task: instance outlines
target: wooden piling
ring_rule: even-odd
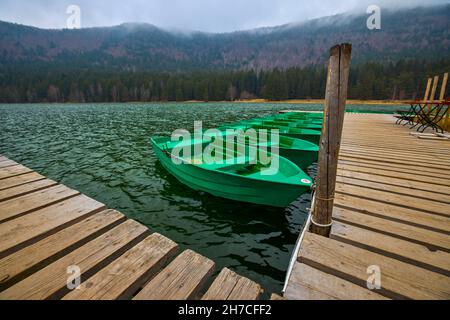
[[[342,44],[332,47],[330,52],[324,108],[324,120],[321,137],[321,144],[319,154],[319,165],[316,183],[315,199],[312,216],[311,231],[321,235],[328,236],[331,228],[332,214],[337,168],[337,162],[339,153],[343,124],[347,94],[348,81],[351,53],[352,49],[351,44]]]

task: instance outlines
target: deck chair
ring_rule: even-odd
[[[422,104],[416,115],[416,123],[410,127],[413,128],[418,126],[417,131],[420,132],[424,132],[427,128],[431,128],[434,131],[443,133],[443,128],[439,124],[442,119],[448,115],[449,109],[449,102],[445,100],[445,95],[446,87],[448,79],[448,73],[445,73],[443,79],[441,87],[440,95],[438,100],[434,99],[439,79],[439,77],[435,75],[431,93],[429,101]]]
[[[428,102],[428,99],[432,82],[432,78],[429,78],[427,84],[424,97],[423,100],[417,99],[416,101],[412,102],[409,110],[397,110],[397,115],[393,116],[397,118],[396,124],[400,124],[404,121],[403,125],[408,125],[406,124],[414,125],[414,120],[417,116],[417,114],[420,108],[420,103],[423,102],[425,103]]]

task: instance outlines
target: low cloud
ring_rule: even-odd
[[[0,20],[19,23],[44,28],[65,28],[67,19],[66,8],[73,3],[81,8],[81,27],[91,27],[116,25],[127,22],[140,22],[153,24],[161,27],[180,30],[193,30],[213,32],[226,32],[268,26],[278,25],[347,12],[364,13],[368,6],[374,4],[384,8],[394,9],[408,7],[449,3],[449,0],[398,0],[394,1],[382,0],[378,1],[368,0],[344,0],[340,1],[328,0],[317,1],[305,0],[178,0],[94,0],[1,0],[0,5]]]

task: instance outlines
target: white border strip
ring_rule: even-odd
[[[309,228],[311,222],[312,216],[312,208],[314,208],[315,197],[314,193],[312,199],[311,204],[311,208],[309,212],[308,217],[306,221],[302,231],[297,241],[292,254],[288,268],[282,292],[284,294],[286,289],[295,263],[297,259],[298,253],[299,250],[303,239],[305,235]]]

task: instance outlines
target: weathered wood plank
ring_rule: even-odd
[[[57,298],[69,291],[66,286],[68,277],[67,267],[72,266],[79,266],[81,273],[81,280],[84,281],[89,278],[92,269],[99,268],[102,262],[105,264],[114,257],[113,254],[125,249],[137,239],[149,231],[146,227],[132,220],[128,220],[113,229],[73,251],[72,252],[0,293],[0,299],[22,299],[20,300]]]
[[[389,299],[372,290],[371,290],[335,276],[311,267],[302,263],[296,262],[293,269],[288,285],[285,292],[284,297],[290,300],[382,300]]]
[[[367,168],[377,169],[373,172],[381,172],[385,171],[385,174],[394,173],[410,174],[414,176],[419,176],[422,178],[428,178],[428,182],[432,181],[435,183],[435,178],[440,179],[444,179],[448,180],[450,176],[448,170],[444,169],[436,169],[428,167],[419,169],[413,164],[409,165],[399,164],[386,163],[381,161],[373,160],[354,159],[342,156],[339,161],[339,165],[359,166]],[[441,184],[445,184],[448,182],[440,180],[444,183]]]
[[[440,232],[446,233],[450,232],[450,226],[448,222],[448,218],[438,215],[427,213],[420,211],[391,204],[383,203],[374,200],[360,199],[362,198],[341,194],[336,194],[335,205],[351,209],[361,210],[362,212],[397,221]]]
[[[340,182],[352,183],[356,181],[361,181],[360,184],[365,183],[369,183],[373,186],[376,186],[371,183],[377,183],[377,186],[382,185],[386,189],[392,186],[396,187],[405,188],[411,190],[423,191],[427,192],[427,196],[432,194],[438,199],[442,201],[447,201],[450,197],[450,187],[441,186],[437,187],[433,184],[407,180],[390,177],[381,176],[369,174],[350,171],[338,170],[338,179],[340,179]]]
[[[29,173],[24,174],[17,176],[7,178],[0,180],[0,190],[4,190],[8,188],[14,187],[19,185],[31,182],[38,180],[44,179],[45,177],[35,172],[31,172]]]
[[[20,197],[0,202],[0,222],[24,214],[50,205],[79,194],[79,192],[62,185],[58,185],[37,191]]]
[[[128,299],[156,273],[162,268],[163,264],[175,254],[178,248],[177,244],[169,239],[159,234],[155,233],[146,238],[117,259],[90,278],[82,283],[80,289],[73,290],[62,299],[67,300],[103,300]]]
[[[54,186],[57,184],[55,181],[48,179],[43,179],[19,185],[15,187],[7,188],[9,189],[0,190],[0,201],[8,200],[11,198],[18,197],[34,191],[39,191],[39,190]]]
[[[355,186],[347,184],[338,184],[336,187],[336,191],[340,193],[357,197],[364,198],[385,203],[394,204],[398,206],[407,207],[416,210],[449,217],[450,215],[450,205],[448,204],[431,200],[419,199],[416,197],[403,194],[398,194],[387,191],[382,191],[359,186]]]
[[[224,268],[217,277],[202,298],[202,300],[255,300],[259,298],[262,292],[262,288],[256,283],[235,273],[227,268]]]
[[[25,275],[34,272],[52,262],[68,251],[72,251],[86,242],[96,237],[106,229],[111,228],[125,219],[124,215],[114,210],[106,210],[97,213],[79,222],[24,248],[9,255],[0,260],[0,291],[4,290],[6,286],[15,282]]]
[[[440,186],[450,187],[450,184],[447,179],[440,178],[433,176],[428,176],[421,174],[407,173],[400,170],[389,170],[385,168],[381,169],[376,168],[372,166],[366,166],[363,164],[345,164],[341,161],[338,165],[338,172],[343,171],[350,171],[369,174],[401,179],[414,181],[426,183],[432,183],[436,185],[436,188],[440,188]]]
[[[271,300],[287,300],[287,299],[277,294],[273,293],[272,292],[270,299]]]
[[[431,250],[425,246],[389,236],[384,234],[372,231],[336,221],[333,224],[330,236],[333,239],[348,243],[377,253],[427,269],[432,271],[441,273],[450,277],[450,253],[437,250]]]
[[[361,159],[375,160],[380,162],[389,164],[390,163],[394,164],[407,165],[413,165],[417,167],[418,171],[423,167],[426,168],[432,168],[442,170],[449,170],[450,166],[445,163],[443,164],[437,164],[421,162],[420,160],[414,161],[409,160],[405,159],[406,160],[395,158],[390,158],[390,157],[365,153],[353,153],[346,151],[342,151],[342,157],[348,158]]]
[[[433,250],[439,250],[450,251],[450,239],[447,234],[437,232],[386,219],[338,207],[334,207],[333,216],[334,220],[340,221],[349,224],[375,231],[384,233],[391,236],[421,244]]]
[[[214,262],[190,250],[186,250],[181,254],[147,284],[134,298],[138,300],[151,300],[155,299],[170,300],[178,300],[191,299],[195,298],[203,284],[213,271],[214,267]]]
[[[63,228],[68,224],[77,222],[77,220],[90,214],[105,208],[103,204],[83,195],[79,195],[44,208],[10,221],[0,224],[0,256],[6,250],[8,250],[23,243],[40,237],[52,231],[58,231]]]
[[[405,152],[391,151],[388,153],[384,150],[381,149],[375,150],[369,147],[342,147],[343,155],[346,153],[354,155],[365,155],[385,158],[389,160],[402,161],[402,165],[412,166],[418,163],[422,166],[429,168],[428,164],[432,164],[440,166],[450,166],[450,161],[445,158],[439,158],[434,155],[421,155],[419,159],[417,156],[417,152]]]
[[[381,285],[380,294],[392,298],[431,299],[450,299],[450,278],[437,273],[433,272],[375,253],[338,241],[320,236],[310,233],[306,233],[301,246],[298,257],[299,262],[331,274],[337,275],[341,278],[364,287],[368,279],[368,267],[373,266],[378,266],[381,271]]]
[[[4,160],[6,161],[1,161],[0,164],[0,168],[3,168],[17,165],[19,164],[14,161],[10,160]]]
[[[32,170],[24,166],[20,165],[17,165],[13,166],[3,168],[0,168],[0,179],[3,179],[14,176],[30,172],[32,172]]]

